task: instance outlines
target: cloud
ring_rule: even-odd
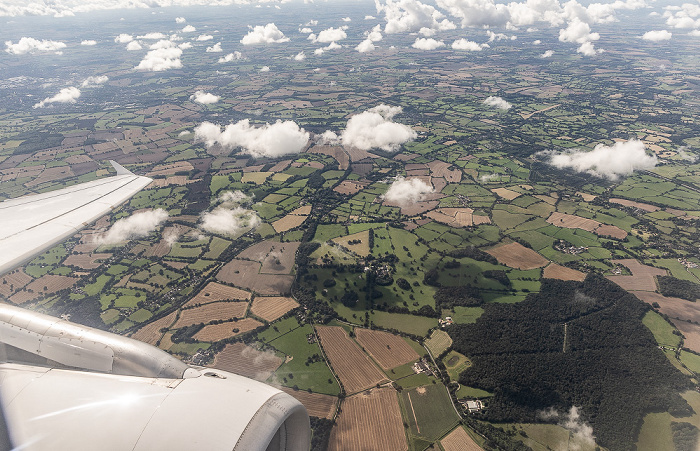
[[[246,204],[252,202],[253,197],[247,195],[238,189],[234,191],[226,191],[220,194],[217,198],[217,202],[224,204],[233,204],[237,205]]]
[[[582,419],[576,406],[572,406],[568,413],[561,414],[553,408],[538,413],[541,419],[548,421],[557,420],[558,425],[566,429],[570,432],[570,437],[568,445],[568,449],[576,451],[583,449],[592,449],[595,445],[595,437],[593,434],[593,428]]]
[[[157,209],[136,213],[128,217],[120,219],[114,223],[110,229],[103,235],[96,237],[95,242],[102,244],[114,244],[146,236],[160,226],[169,216],[165,210],[159,208]]]
[[[292,121],[278,121],[272,125],[268,123],[259,127],[250,126],[248,118],[226,126],[222,132],[221,126],[208,122],[204,122],[195,128],[195,139],[205,142],[207,148],[217,144],[230,149],[241,147],[244,153],[257,157],[276,157],[289,154],[296,154],[302,151],[309,141],[309,133]]]
[[[535,40],[531,43],[534,45],[541,45],[542,43],[542,41],[540,40]]]
[[[342,21],[347,22],[351,22],[352,19],[349,17],[345,17],[341,19]]]
[[[181,68],[182,64],[180,58],[182,54],[182,49],[175,47],[171,41],[159,41],[159,43],[155,44],[157,47],[147,53],[139,64],[134,69],[139,70],[162,71],[175,68]]]
[[[142,48],[141,44],[137,41],[132,41],[127,44],[126,49],[128,51],[137,51],[142,49]]]
[[[347,25],[342,27],[336,28],[331,27],[325,30],[321,31],[318,35],[313,41],[314,42],[327,43],[342,40],[348,37],[345,31],[347,29]]]
[[[270,67],[268,66],[262,66],[260,70],[258,71],[263,72],[268,72],[270,71]]]
[[[196,32],[196,28],[194,26],[190,25],[186,25],[181,31],[184,33],[187,33]]]
[[[214,36],[210,35],[202,34],[196,38],[196,41],[205,41],[212,40]]]
[[[670,40],[672,36],[672,33],[665,30],[649,31],[643,34],[642,39],[655,42],[667,40]]]
[[[475,51],[481,51],[484,47],[480,44],[463,38],[458,40],[457,40],[452,43],[451,47],[456,50]]]
[[[366,39],[362,41],[354,48],[360,53],[365,53],[373,51],[376,47],[371,39]]]
[[[219,42],[214,45],[206,48],[206,52],[209,53],[218,53],[223,52],[223,50],[221,46],[221,42]]]
[[[242,58],[242,54],[238,51],[234,51],[236,52],[231,53],[219,58],[218,62],[221,63],[225,63],[234,61],[239,60]]]
[[[105,83],[110,79],[106,76],[90,76],[84,80],[81,84],[81,87],[94,87]]]
[[[662,16],[666,19],[666,24],[675,28],[694,28],[696,29],[700,27],[700,4],[685,3],[680,6],[674,6],[676,7],[669,6],[665,7],[665,11]]]
[[[54,95],[53,97],[49,97],[34,105],[33,108],[43,108],[46,104],[55,103],[76,103],[76,100],[80,97],[81,93],[80,90],[74,87],[68,87],[60,90],[58,94]]]
[[[175,19],[176,23],[181,24],[186,22],[186,19],[183,17],[176,17]]]
[[[696,37],[700,36],[700,30],[696,30],[698,29],[688,32],[689,37],[690,36]]]
[[[601,53],[605,50],[599,49],[595,49],[594,44],[591,42],[583,42],[585,43],[581,44],[577,50],[577,53],[581,53],[586,56],[593,56],[599,53]]]
[[[577,48],[577,53],[581,53],[586,56],[593,56],[598,53],[602,53],[602,50],[596,50],[592,41],[599,40],[600,36],[598,33],[592,33],[589,24],[578,19],[574,19],[569,23],[566,29],[560,29],[559,41],[577,43],[581,45]]]
[[[335,42],[331,42],[328,46],[316,49],[314,52],[315,55],[321,55],[326,51],[342,48],[343,47]]]
[[[118,43],[128,43],[133,41],[134,40],[133,36],[128,34],[123,33],[115,37],[114,41]]]
[[[313,33],[313,30],[311,28],[305,27],[299,30],[300,33],[304,34]]]
[[[446,18],[444,14],[431,5],[424,4],[417,0],[387,0],[385,4],[376,3],[376,8],[379,13],[384,13],[386,22],[384,31],[389,34],[405,32],[416,32],[423,28],[439,30],[448,30],[456,28],[455,24]]]
[[[151,32],[144,35],[138,36],[137,37],[138,39],[151,40],[162,40],[167,38],[168,37],[164,34],[159,32]]]
[[[241,207],[236,207],[232,209],[221,206],[209,212],[205,212],[201,215],[199,227],[203,230],[211,233],[215,233],[227,235],[235,235],[243,230],[256,227],[262,222],[255,211],[245,209]]]
[[[185,42],[178,45],[178,47],[179,49],[184,50],[192,48],[194,46],[189,42]]]
[[[323,145],[337,145],[340,141],[340,137],[333,131],[328,130],[321,134],[317,136],[318,142]]]
[[[204,104],[213,104],[219,102],[220,97],[210,93],[206,93],[198,90],[191,97],[190,95],[190,99],[197,103]]]
[[[402,107],[396,107],[380,104],[380,105],[353,116],[349,119],[345,130],[341,134],[341,141],[344,146],[355,147],[364,150],[378,148],[390,152],[398,151],[400,145],[416,138],[418,134],[408,126],[391,121],[393,117],[402,111]]]
[[[404,177],[397,177],[383,196],[384,199],[403,207],[412,205],[425,199],[425,195],[434,192],[434,188],[424,182],[420,179],[414,178],[406,180]]]
[[[377,25],[367,32],[365,32],[366,39],[371,40],[369,41],[376,42],[380,41],[384,38],[383,37],[381,33],[381,25],[377,24]]]
[[[303,61],[307,58],[303,50],[296,55],[292,58],[296,61]]]
[[[6,48],[5,51],[10,54],[20,55],[28,53],[41,52],[57,52],[66,47],[66,44],[60,41],[46,40],[40,40],[29,37],[23,37],[15,44],[11,41],[5,41]]]
[[[694,163],[700,160],[700,155],[696,155],[688,152],[686,151],[689,150],[686,146],[681,146],[677,151],[678,156],[682,159],[688,161],[692,163]]]
[[[555,53],[551,50],[547,50],[539,56],[539,57],[543,59],[546,58],[550,58]]]
[[[439,41],[432,38],[416,38],[415,42],[412,45],[412,47],[417,49],[424,50],[433,50],[446,45],[443,41]]]
[[[82,40],[81,43],[82,46],[93,46],[97,44],[97,41],[95,40]]]
[[[508,102],[501,97],[493,96],[489,96],[482,102],[486,105],[499,109],[504,110],[509,110],[513,105]]]
[[[366,15],[364,18],[364,20],[374,20],[377,18],[374,16],[370,15]]]
[[[285,37],[282,31],[280,31],[274,23],[269,23],[264,26],[256,26],[249,31],[247,35],[243,37],[240,41],[243,45],[265,44],[274,43],[280,43],[289,41],[289,38]]]
[[[631,140],[624,142],[617,142],[610,147],[600,143],[591,151],[575,151],[558,153],[554,152],[545,152],[541,154],[548,158],[548,163],[560,169],[570,168],[578,172],[584,172],[597,176],[615,180],[622,175],[630,175],[636,170],[645,170],[653,168],[658,163],[657,156],[647,155],[643,142],[636,140]]]

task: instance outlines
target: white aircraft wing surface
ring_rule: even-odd
[[[117,171],[117,175],[42,194],[32,195],[4,201],[0,203],[0,275],[17,267],[66,238],[70,236],[127,200],[150,183],[152,179],[134,174],[114,162],[111,162]]]
[[[117,450],[308,451],[310,444],[309,416],[303,405],[286,393],[262,383],[223,371],[189,366],[163,351],[145,343],[10,305],[0,303],[0,450]],[[135,175],[113,162],[117,175],[51,192],[0,202],[0,275],[11,270],[81,229],[128,199],[151,182],[150,178]]]

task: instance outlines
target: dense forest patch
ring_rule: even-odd
[[[460,383],[495,393],[483,415],[488,420],[498,422],[527,422],[542,421],[541,413],[551,408],[564,412],[576,405],[583,419],[593,426],[597,442],[613,451],[630,449],[636,438],[644,415],[652,411],[668,411],[677,416],[689,415],[692,410],[678,392],[690,388],[690,382],[675,369],[657,347],[653,335],[642,323],[642,318],[649,307],[610,281],[595,275],[589,275],[583,283],[543,279],[540,293],[532,294],[520,304],[484,304],[484,313],[474,324],[456,325],[450,329],[454,349],[470,358],[474,365],[464,371],[460,378]]]

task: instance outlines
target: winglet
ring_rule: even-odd
[[[117,172],[117,175],[134,175],[132,172],[126,169],[114,161],[113,160],[109,160],[109,162]]]

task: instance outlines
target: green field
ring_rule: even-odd
[[[282,353],[292,357],[282,364],[267,382],[274,384],[279,384],[304,390],[310,389],[314,392],[335,395],[340,394],[340,388],[325,362],[320,360],[309,364],[306,359],[316,355],[322,354],[317,343],[308,344],[306,337],[314,331],[310,325],[304,325],[295,328],[266,342]],[[295,318],[289,318],[295,322]]]
[[[446,388],[442,384],[437,383],[402,391],[400,397],[410,432],[413,435],[433,441],[438,439],[455,426],[459,419],[452,405]]]
[[[446,368],[451,380],[456,381],[458,380],[461,373],[472,365],[467,357],[455,351],[449,351],[442,360]]]
[[[667,346],[676,347],[680,344],[681,338],[680,336],[673,333],[677,329],[657,313],[653,311],[648,311],[643,318],[643,323],[651,330],[658,344]]]

